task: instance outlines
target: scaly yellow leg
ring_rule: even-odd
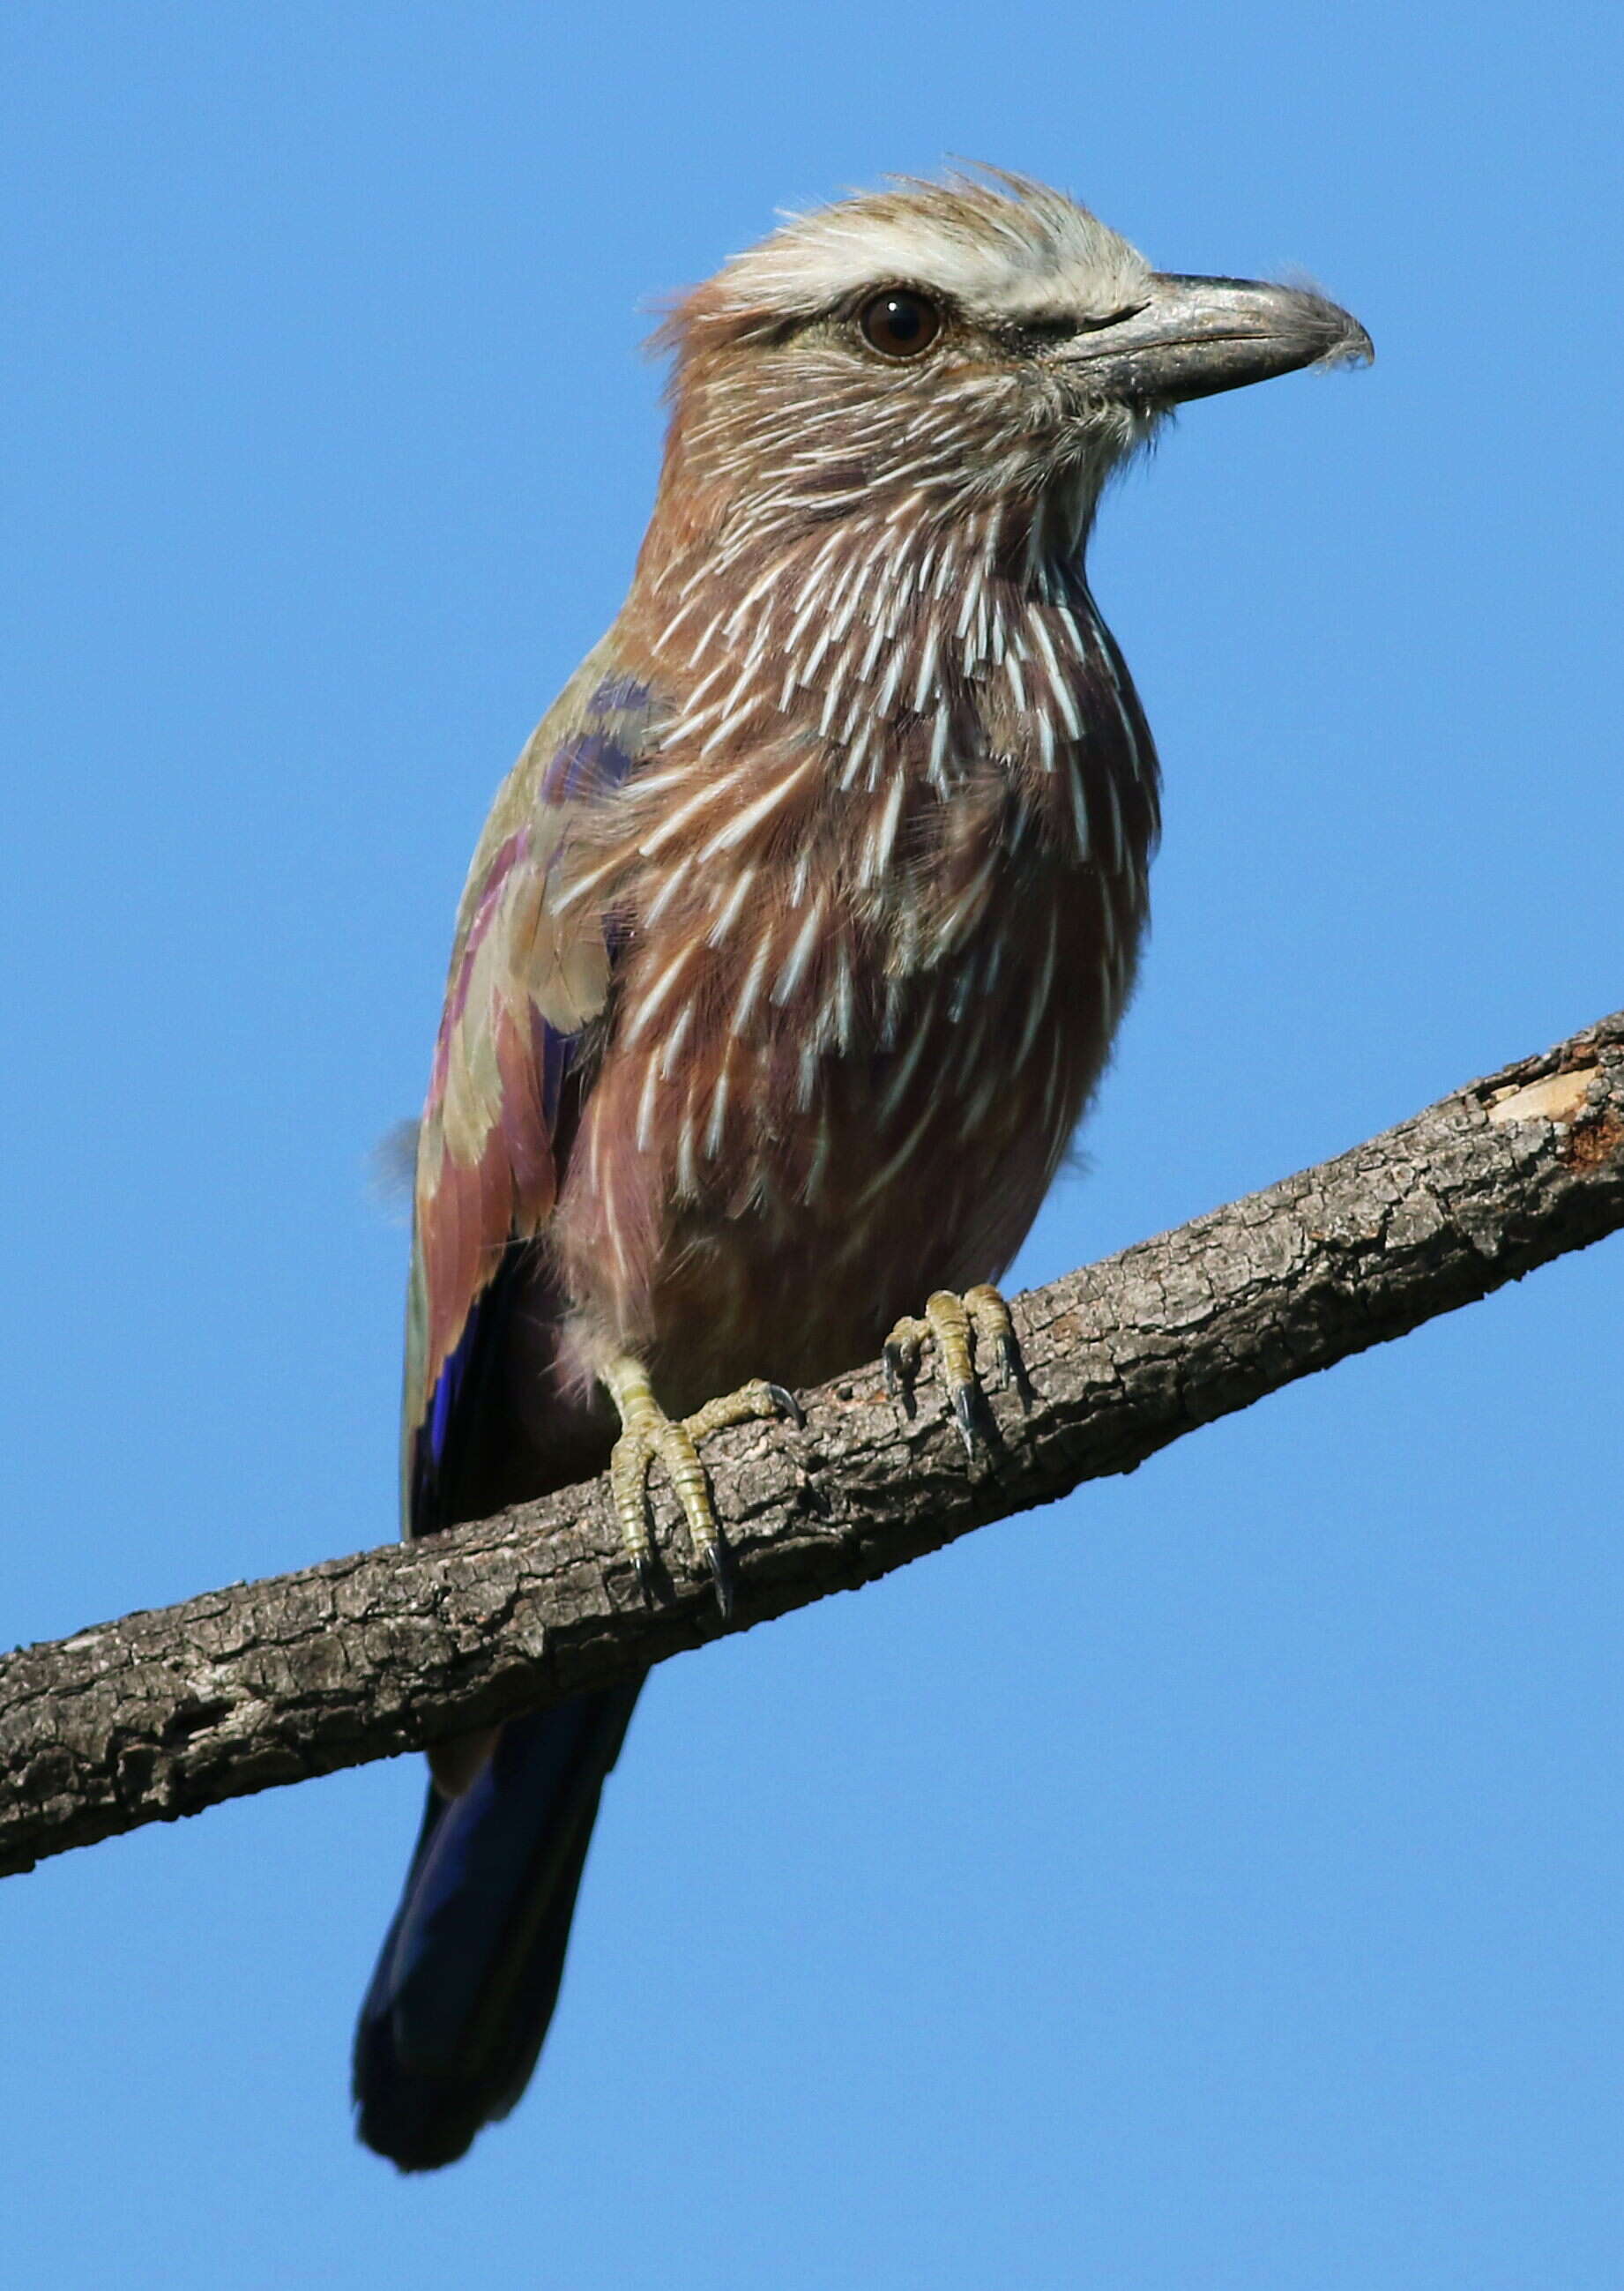
[[[671,1420],[655,1400],[645,1368],[630,1355],[611,1361],[601,1378],[615,1403],[623,1427],[611,1454],[611,1484],[622,1535],[646,1595],[652,1595],[655,1579],[655,1554],[649,1527],[647,1480],[656,1460],[664,1467],[686,1520],[697,1559],[710,1569],[724,1618],[731,1614],[732,1589],[726,1549],[696,1443],[711,1433],[739,1422],[785,1416],[799,1426],[804,1419],[795,1397],[782,1387],[759,1379],[709,1403],[684,1420]]]
[[[923,1318],[907,1316],[898,1322],[885,1343],[883,1355],[888,1387],[906,1413],[912,1413],[913,1390],[926,1343],[934,1343],[942,1378],[966,1451],[973,1456],[978,1443],[992,1446],[997,1435],[975,1361],[984,1346],[996,1356],[1001,1381],[1014,1385],[1025,1406],[1030,1403],[1031,1391],[1004,1298],[992,1284],[978,1284],[960,1296],[946,1290],[937,1291],[928,1299]]]

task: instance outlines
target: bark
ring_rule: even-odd
[[[400,1751],[626,1675],[720,1635],[873,1579],[983,1524],[1135,1466],[1180,1435],[1364,1347],[1395,1338],[1624,1224],[1624,1011],[1552,1049],[1469,1087],[1349,1153],[1016,1300],[1015,1317],[1033,1396],[994,1391],[998,1447],[968,1460],[929,1375],[905,1418],[871,1364],[808,1397],[806,1430],[754,1425],[717,1435],[704,1449],[736,1575],[735,1615],[726,1623],[656,1479],[656,1536],[668,1573],[647,1601],[624,1557],[604,1480],[414,1545],[389,1547],[111,1622],[0,1661],[0,1874],[153,1821]]]

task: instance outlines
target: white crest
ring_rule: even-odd
[[[997,173],[985,181],[959,175],[940,185],[911,181],[787,219],[772,237],[728,261],[712,284],[718,314],[769,309],[802,317],[839,304],[869,288],[897,284],[936,288],[975,318],[1009,321],[1111,315],[1142,293],[1150,267],[1131,245],[1063,193],[1023,179]]]

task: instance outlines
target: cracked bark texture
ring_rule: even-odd
[[[0,1660],[0,1875],[137,1826],[402,1750],[615,1678],[840,1589],[854,1588],[976,1528],[1136,1465],[1180,1435],[1290,1382],[1472,1300],[1624,1225],[1624,1011],[1546,1052],[1478,1082],[1345,1154],[1016,1300],[1015,1320],[1035,1397],[1027,1411],[1009,1390],[992,1394],[1000,1446],[968,1461],[929,1374],[911,1418],[898,1415],[874,1363],[808,1395],[805,1432],[760,1425],[716,1436],[704,1449],[736,1574],[736,1613],[726,1625],[657,1478],[655,1531],[666,1570],[656,1600],[645,1602],[620,1543],[606,1479],[416,1544],[388,1547],[109,1623]]]

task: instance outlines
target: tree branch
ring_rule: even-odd
[[[1624,1225],[1624,1011],[1548,1051],[1475,1084],[1354,1151],[1020,1298],[1014,1314],[1035,1396],[1028,1413],[1010,1391],[993,1395],[1002,1443],[995,1456],[968,1462],[929,1379],[912,1419],[900,1417],[872,1364],[811,1395],[804,1434],[761,1425],[719,1435],[705,1450],[736,1572],[736,1619],[727,1626],[661,1491],[656,1535],[671,1572],[655,1604],[645,1603],[622,1549],[605,1479],[414,1545],[397,1545],[123,1619],[0,1661],[0,1874],[142,1824],[406,1749],[623,1676],[685,1649],[875,1578],[987,1522],[1062,1496],[1085,1480],[1129,1470],[1181,1435],[1351,1354],[1391,1338]]]

